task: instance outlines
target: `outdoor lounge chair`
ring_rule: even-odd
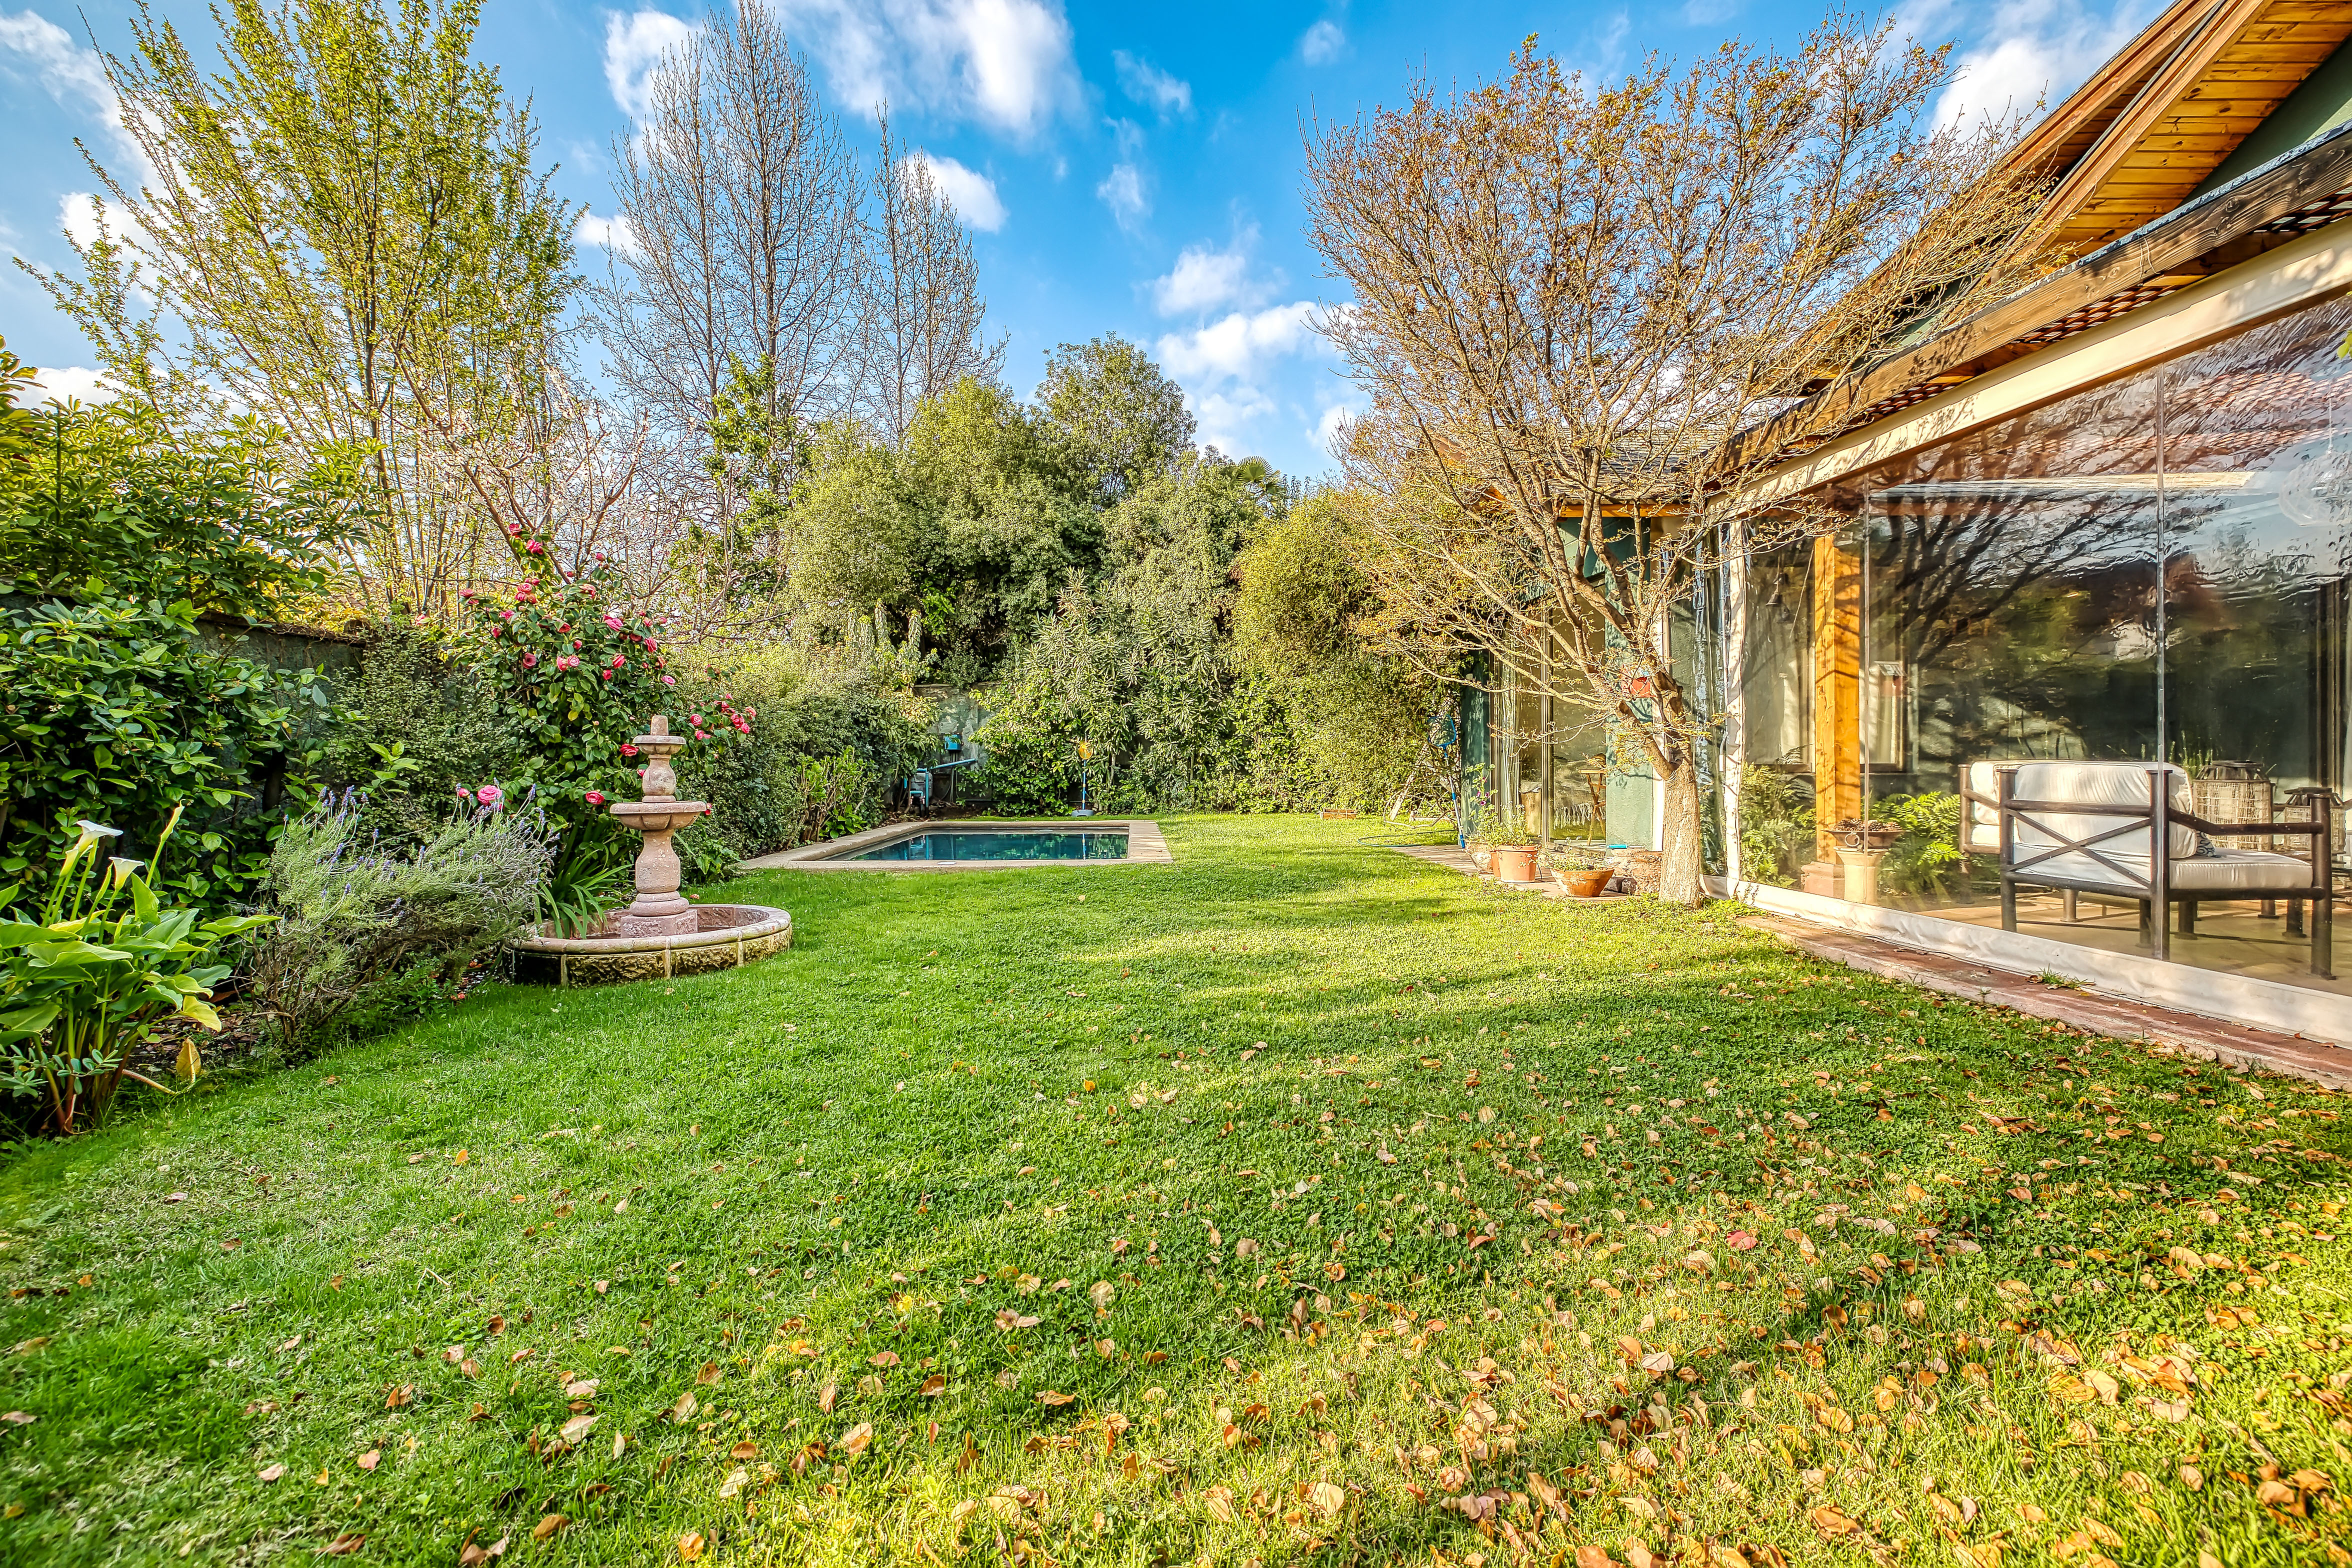
[[[2180,934],[2194,935],[2198,905],[2204,901],[2289,900],[2289,934],[2301,934],[2302,904],[2310,901],[2310,973],[2332,980],[2332,890],[2326,825],[2320,823],[2278,822],[2228,824],[2207,821],[2191,812],[2189,778],[2179,767],[2145,762],[1981,762],[1969,764],[1964,789],[1963,852],[1998,856],[2002,929],[2015,931],[2017,889],[2021,885],[2064,892],[2070,920],[2076,893],[2135,900],[2140,910],[2142,942],[2159,961],[2170,959],[2168,921],[2155,913],[2177,903]],[[2312,846],[2304,856],[2216,847],[2210,840],[2220,836],[2305,838]],[[2150,859],[2153,844],[2164,844],[2167,853]]]

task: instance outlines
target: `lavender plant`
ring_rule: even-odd
[[[460,984],[471,963],[530,919],[555,854],[557,832],[529,801],[510,805],[496,788],[486,786],[446,826],[414,848],[387,847],[361,823],[358,796],[348,790],[288,826],[274,849],[265,883],[278,922],[256,956],[253,993],[289,1049],[316,1049],[328,1029],[355,1006],[419,976],[444,992]]]

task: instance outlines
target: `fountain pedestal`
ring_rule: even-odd
[[[699,930],[698,911],[679,894],[682,869],[672,838],[674,833],[711,810],[706,803],[676,800],[677,776],[669,760],[687,745],[686,738],[670,735],[666,716],[653,715],[649,733],[635,737],[634,744],[649,759],[644,773],[644,800],[615,803],[609,809],[622,826],[643,835],[644,843],[635,863],[635,897],[631,904],[614,916],[614,930],[619,936],[635,938],[688,935]]]
[[[642,801],[615,803],[608,808],[617,823],[645,838],[635,867],[635,899],[627,908],[603,917],[590,931],[566,935],[549,926],[530,927],[512,940],[518,977],[565,985],[661,980],[740,966],[789,948],[793,941],[793,919],[782,909],[744,904],[689,904],[678,892],[682,867],[671,836],[712,809],[705,803],[676,800],[677,776],[669,760],[688,745],[686,738],[671,735],[666,717],[656,715],[634,744],[646,762]]]

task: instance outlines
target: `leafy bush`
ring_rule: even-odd
[[[530,917],[556,851],[550,823],[529,806],[483,805],[462,812],[414,848],[388,848],[362,824],[354,798],[347,793],[287,826],[269,861],[267,891],[279,924],[259,946],[253,974],[254,997],[291,1048],[314,1049],[341,1016],[429,975],[436,995],[458,984],[475,958],[498,944]]]
[[[1927,791],[1918,795],[1889,797],[1874,803],[1872,816],[1902,826],[1904,835],[1891,847],[1880,871],[1881,883],[1894,891],[1934,899],[1948,898],[1961,877],[1965,860],[1958,848],[1963,801],[1958,794]]]
[[[120,830],[87,822],[50,874],[48,890],[34,920],[0,922],[0,1067],[11,1095],[44,1100],[51,1130],[63,1134],[103,1121],[125,1076],[162,1088],[127,1068],[128,1053],[163,1016],[181,1016],[217,1031],[221,1022],[207,1002],[214,985],[232,973],[232,964],[215,961],[230,940],[267,921],[265,916],[238,916],[200,921],[196,909],[163,907],[151,881],[175,825],[176,814],[158,836],[152,859],[146,864],[117,857],[99,869],[99,852]],[[182,1075],[193,1080],[199,1066],[192,1042],[181,1053]]]
[[[0,882],[34,879],[65,850],[80,818],[119,825],[141,841],[157,836],[174,812],[186,812],[185,857],[158,889],[201,903],[236,898],[257,877],[278,814],[316,798],[320,734],[332,710],[315,670],[282,672],[208,642],[197,621],[280,620],[311,601],[331,580],[330,551],[354,525],[349,473],[330,466],[290,476],[278,468],[264,433],[247,425],[194,439],[175,437],[151,416],[121,407],[35,413],[13,406],[23,372],[0,353],[0,423],[7,461],[0,462],[0,587],[16,599],[0,616]]]
[[[78,820],[121,824],[136,837],[159,837],[164,823],[188,816],[186,839],[195,853],[150,879],[160,890],[194,903],[218,904],[245,893],[261,875],[281,799],[298,804],[314,795],[323,745],[317,730],[333,710],[316,669],[283,670],[221,650],[199,637],[192,604],[101,598],[78,604],[52,598],[0,614],[0,884],[34,879],[75,840]]]
[[[475,606],[469,646],[499,727],[516,746],[511,773],[495,783],[509,793],[528,789],[558,834],[553,871],[569,879],[575,865],[608,864],[618,830],[605,810],[610,800],[636,796],[635,737],[656,713],[671,708],[675,678],[667,675],[652,619],[621,605],[623,586],[599,555],[575,576],[556,569],[543,542],[517,534],[514,544],[528,575],[508,589],[467,595]],[[691,726],[698,740],[709,739],[698,724]]]
[[[1794,887],[1801,867],[1813,858],[1816,844],[1812,801],[1787,773],[1750,763],[1743,769],[1739,799],[1741,875],[1746,880],[1765,885]]]

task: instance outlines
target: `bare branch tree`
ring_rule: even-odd
[[[1002,376],[1004,344],[987,345],[982,335],[985,309],[969,237],[923,156],[904,154],[892,142],[886,105],[877,110],[881,142],[875,175],[875,201],[861,298],[859,344],[863,373],[860,415],[888,447],[899,447],[920,404],[969,377],[991,383]]]
[[[792,47],[777,11],[763,0],[743,0],[730,19],[712,12],[694,37],[666,58],[650,76],[648,115],[614,146],[619,223],[607,280],[595,293],[614,380],[651,419],[656,435],[699,449],[715,471],[714,521],[725,525],[746,488],[709,447],[709,430],[737,367],[761,372],[765,419],[783,433],[802,431],[849,407],[856,367],[847,354],[860,263],[860,168],[834,119],[823,110],[806,63]]]
[[[2037,192],[2000,163],[2010,125],[1937,126],[1931,102],[1947,78],[1947,51],[1894,43],[1887,30],[1833,15],[1790,53],[1729,44],[1678,76],[1654,59],[1619,85],[1591,85],[1526,48],[1502,81],[1445,100],[1418,86],[1406,108],[1323,129],[1308,144],[1310,238],[1355,298],[1325,322],[1371,405],[1343,453],[1354,539],[1385,608],[1376,621],[1389,646],[1434,667],[1475,651],[1530,692],[1549,692],[1601,716],[1663,779],[1667,808],[1662,894],[1688,902],[1700,894],[1700,755],[1717,721],[1683,681],[1669,624],[1696,576],[1822,524],[1802,517],[1756,518],[1739,490],[1770,454],[1726,460],[1729,437],[1874,355],[1931,312],[1965,310],[2015,286],[2034,264],[2003,249],[2032,213]]]

